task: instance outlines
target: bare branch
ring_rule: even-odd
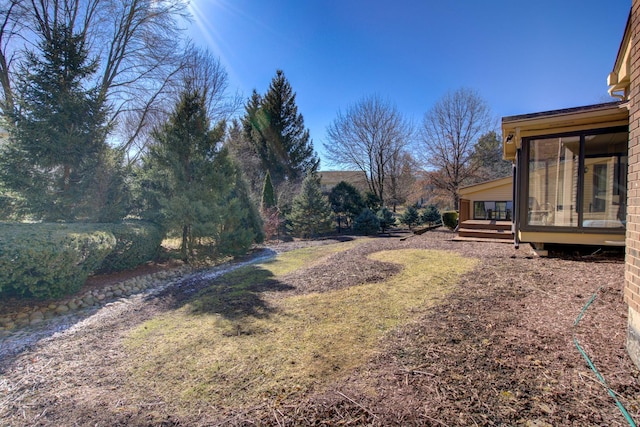
[[[384,202],[385,194],[385,184],[390,171],[389,165],[393,158],[405,150],[412,141],[413,135],[413,126],[398,111],[396,107],[376,96],[371,96],[363,99],[349,108],[346,113],[339,112],[338,116],[328,128],[327,132],[330,143],[324,145],[328,159],[336,165],[352,169],[356,169],[365,173],[370,191],[377,196]]]
[[[447,94],[442,98],[425,114],[421,131],[423,161],[435,173],[431,174],[432,184],[437,188],[446,190],[452,199],[453,206],[457,208],[458,200],[458,188],[468,182],[475,172],[474,166],[471,161],[475,145],[481,135],[492,128],[492,116],[489,108],[485,101],[473,90],[463,88]]]

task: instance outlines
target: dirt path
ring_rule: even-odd
[[[124,332],[174,305],[179,299],[188,297],[204,280],[196,281],[187,286],[172,286],[154,295],[138,295],[105,307],[89,317],[19,353],[0,360],[0,425],[322,425],[525,425],[532,426],[565,425],[629,425],[574,345],[576,337],[636,422],[640,420],[640,375],[625,353],[626,306],[622,300],[624,265],[622,256],[602,256],[563,258],[536,258],[524,249],[517,251],[510,245],[451,241],[452,233],[438,231],[402,240],[395,237],[376,239],[349,250],[325,265],[288,277],[288,283],[300,282],[300,290],[319,292],[352,284],[342,272],[357,265],[359,276],[375,279],[375,274],[393,274],[372,263],[362,261],[367,254],[384,249],[420,248],[452,251],[481,260],[476,270],[464,276],[448,299],[417,321],[392,333],[381,343],[380,352],[345,380],[297,401],[257,402],[253,411],[216,413],[201,408],[179,418],[158,401],[128,394],[124,391],[127,355],[120,343]],[[577,327],[572,324],[593,293],[598,295]]]

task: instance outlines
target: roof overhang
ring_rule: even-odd
[[[523,138],[545,135],[549,135],[611,127],[628,125],[628,111],[626,102],[618,101],[610,103],[599,104],[573,108],[506,117],[502,117],[503,156],[504,160],[514,160],[517,149],[521,148]]]
[[[631,62],[631,13],[630,13],[616,59],[613,70],[607,77],[608,92],[613,97],[619,98],[623,100],[628,100],[630,88]]]

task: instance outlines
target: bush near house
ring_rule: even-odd
[[[442,216],[443,224],[448,228],[452,230],[456,228],[458,221],[458,212],[456,211],[444,211],[443,213],[442,211]]]

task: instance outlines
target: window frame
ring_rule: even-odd
[[[587,136],[620,133],[628,133],[628,125],[611,127],[559,133],[542,134],[523,138],[517,165],[521,175],[518,181],[518,191],[523,196],[518,198],[517,205],[517,211],[519,227],[522,231],[566,233],[614,234],[618,235],[626,233],[626,227],[587,227],[583,225],[585,186],[585,158],[590,157],[585,155],[585,140]],[[577,218],[577,225],[568,226],[546,225],[531,225],[528,220],[529,178],[529,167],[530,145],[531,141],[545,139],[575,137],[579,137],[578,173],[577,180],[578,191],[576,195]],[[622,169],[620,159],[624,156],[628,156],[628,153],[606,153],[611,156],[618,155],[616,171],[614,171],[614,179],[619,179]]]

